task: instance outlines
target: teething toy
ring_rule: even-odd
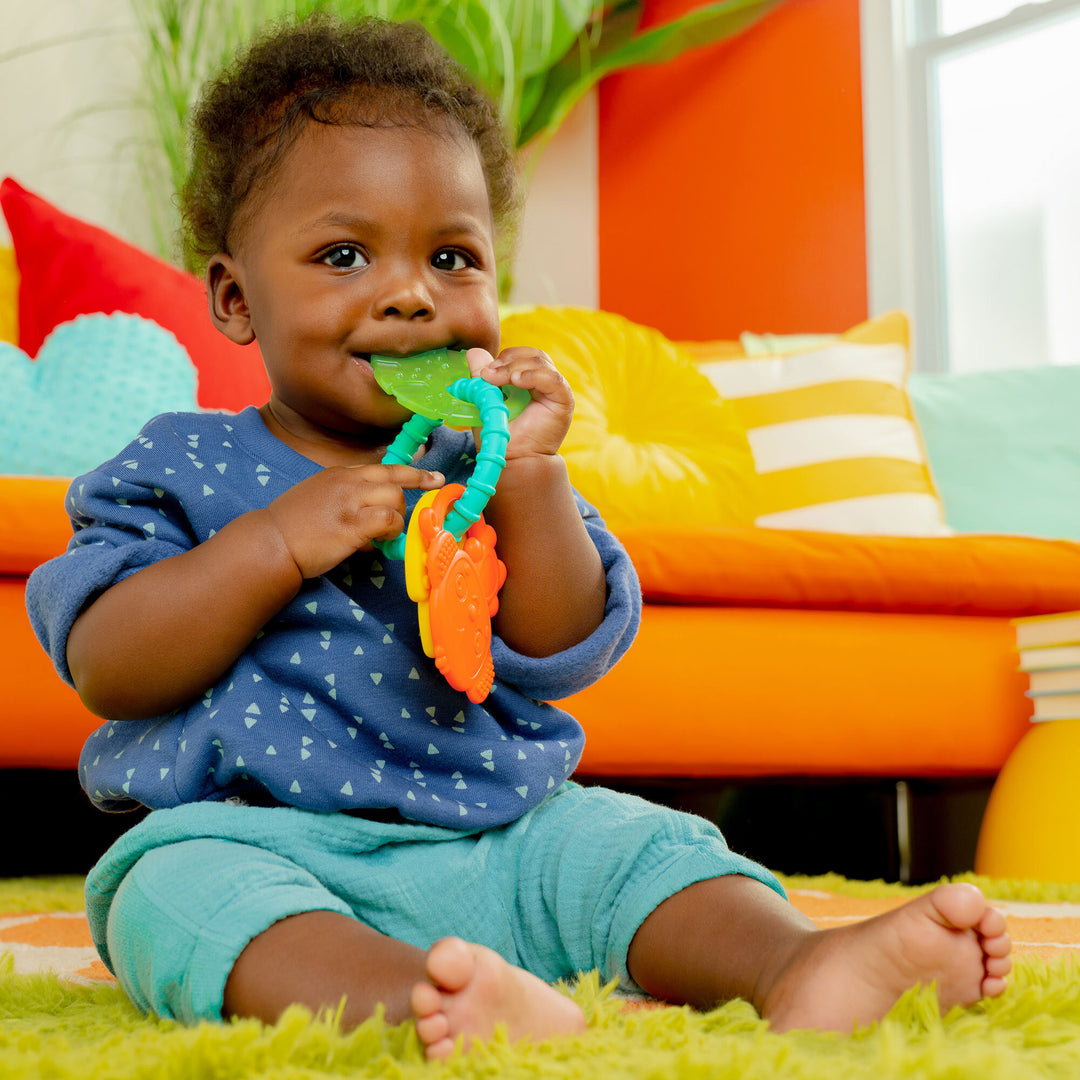
[[[462,428],[480,426],[481,421],[478,408],[469,401],[455,398],[449,390],[449,385],[459,379],[469,379],[471,375],[464,351],[442,348],[406,357],[372,356],[370,362],[378,385],[411,411],[428,419],[441,421],[452,427]],[[529,392],[520,388],[508,387],[502,391],[512,420],[531,400]]]
[[[506,577],[505,567],[495,554],[495,531],[480,518],[458,541],[444,526],[448,511],[467,490],[461,484],[452,484],[424,495],[414,510],[406,538],[405,564],[407,593],[417,602],[421,637],[426,655],[433,657],[437,667],[454,687],[465,691],[469,699],[479,703],[487,696],[493,681],[493,664],[490,651],[492,618],[498,609],[497,593]]]
[[[421,645],[450,684],[477,703],[484,700],[492,687],[491,619],[498,610],[497,594],[506,576],[505,566],[495,555],[496,534],[482,516],[504,465],[510,415],[517,415],[530,399],[529,392],[510,387],[504,391],[480,378],[469,377],[464,353],[442,349],[405,358],[373,356],[370,361],[379,385],[414,413],[387,450],[382,463],[411,463],[417,450],[440,423],[481,428],[481,446],[472,475],[465,486],[456,483],[423,495],[417,503],[404,534],[375,545],[390,558],[404,560],[407,594],[417,605]]]

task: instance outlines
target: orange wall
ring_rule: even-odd
[[[789,0],[735,40],[693,51],[668,63],[619,73],[601,82],[599,93],[599,305],[682,339],[730,338],[745,330],[780,333],[840,331],[867,317],[867,299],[858,0]],[[704,0],[649,0],[646,24],[660,23],[702,4]]]

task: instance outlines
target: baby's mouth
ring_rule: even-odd
[[[470,346],[455,341],[451,343],[431,345],[402,349],[387,348],[370,352],[354,352],[353,357],[369,362],[374,357],[383,357],[392,361],[401,361],[431,353],[432,354],[444,351],[454,353],[466,351]]]

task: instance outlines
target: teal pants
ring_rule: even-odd
[[[239,954],[253,938],[286,916],[317,910],[333,910],[422,949],[451,934],[490,947],[509,961],[550,982],[594,969],[634,990],[625,962],[630,942],[641,923],[663,900],[697,881],[730,874],[751,876],[783,894],[780,884],[764,868],[730,851],[718,830],[709,822],[610,791],[567,783],[527,814],[508,825],[475,833],[286,808],[262,808],[205,803],[154,812],[117,842],[87,877],[87,914],[100,955],[139,1009],[188,1023],[220,1018],[225,982]]]

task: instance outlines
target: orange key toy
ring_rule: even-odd
[[[491,690],[494,674],[491,653],[491,619],[498,610],[497,594],[506,576],[505,566],[495,554],[495,531],[480,517],[458,541],[443,525],[447,514],[466,489],[460,484],[451,484],[423,496],[412,514],[406,538],[405,557],[406,584],[410,598],[417,603],[421,637],[426,654],[433,657],[440,672],[454,688],[465,692],[471,701],[482,702]]]

